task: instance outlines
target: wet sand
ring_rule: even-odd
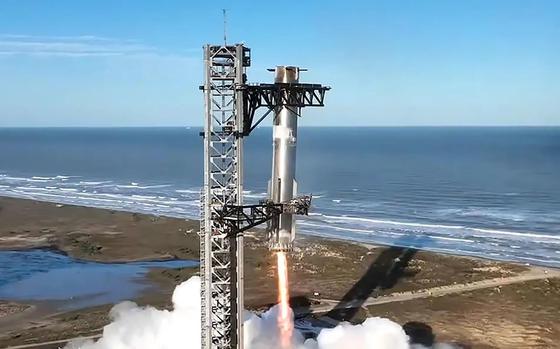
[[[374,246],[298,235],[294,252],[290,255],[291,301],[299,317],[322,320],[334,324],[342,320],[359,322],[366,316],[385,316],[407,326],[407,330],[421,341],[427,327],[433,330],[432,336],[447,341],[457,341],[474,348],[553,348],[560,335],[560,329],[553,320],[560,312],[560,288],[555,270],[467,257],[460,257],[402,248]],[[198,222],[169,218],[0,197],[0,249],[55,248],[73,257],[104,262],[182,258],[198,259]],[[107,314],[111,304],[62,313],[48,312],[48,305],[24,305],[0,300],[0,348],[98,334],[108,320]],[[268,252],[262,231],[255,230],[247,233],[245,255],[246,307],[257,311],[264,310],[276,302],[275,257]],[[158,287],[137,296],[135,302],[169,308],[171,294],[176,284],[197,273],[197,268],[153,269],[148,275],[149,281]],[[513,283],[495,287],[492,281],[485,285],[484,280],[509,280]],[[436,293],[441,286],[453,288],[447,293]],[[460,285],[480,285],[480,289],[469,290]],[[526,281],[520,276],[531,274],[537,279]],[[55,343],[36,347],[48,348],[60,345]],[[401,298],[401,294],[423,295]],[[376,299],[388,302],[372,305]],[[339,309],[328,309],[338,305]]]

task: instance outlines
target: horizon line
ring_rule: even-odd
[[[524,125],[513,124],[511,125],[312,125],[298,126],[298,128],[543,128],[550,127],[555,128],[560,127],[560,124],[554,124],[550,125],[546,124]],[[190,126],[192,125],[153,126],[147,125],[136,125],[134,126],[0,126],[0,129],[96,129],[139,128],[187,128],[205,128],[201,125]],[[255,129],[264,128],[272,128],[272,126],[260,126]]]

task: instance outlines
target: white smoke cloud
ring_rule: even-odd
[[[159,310],[150,306],[141,307],[132,302],[123,302],[112,308],[110,312],[112,323],[104,327],[102,338],[96,341],[90,340],[79,340],[69,343],[64,349],[193,349],[201,347],[200,334],[200,277],[193,277],[176,287],[172,298],[174,310]],[[323,329],[316,339],[304,339],[303,335],[296,330],[293,335],[292,342],[293,349],[422,349],[426,347],[410,345],[408,337],[400,325],[387,319],[374,317],[358,325],[343,323],[332,329]],[[280,349],[279,333],[277,323],[277,315],[278,307],[274,307],[259,317],[251,312],[245,312],[244,332],[245,349]],[[434,349],[449,349],[446,347],[434,346]]]
[[[349,323],[343,323],[332,329],[327,329],[322,331],[317,338],[318,348],[325,349],[369,349],[373,348],[392,349],[409,349],[408,338],[401,326],[396,323],[384,318],[375,317],[369,318],[361,324],[357,325],[353,325]]]
[[[91,340],[83,341],[76,341],[68,344],[64,349],[171,349],[200,348],[200,278],[194,277],[177,286],[172,297],[173,311],[159,310],[151,306],[139,307],[133,302],[123,302],[113,307],[109,313],[112,323],[104,327],[103,336],[96,342]]]

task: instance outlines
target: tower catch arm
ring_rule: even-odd
[[[307,107],[320,107],[324,106],[324,99],[326,91],[330,90],[330,87],[317,84],[295,83],[276,83],[272,84],[245,84],[237,87],[237,89],[242,91],[244,112],[243,113],[243,128],[240,136],[246,136],[272,111],[279,106],[298,108]],[[265,107],[269,110],[254,123],[254,118],[257,108]]]
[[[307,215],[311,205],[312,195],[303,195],[284,203],[275,203],[270,200],[262,200],[259,204],[245,205],[225,205],[223,209],[219,213],[216,219],[226,227],[228,236],[234,236],[242,233],[247,230],[273,219],[283,213],[287,213],[299,215]]]

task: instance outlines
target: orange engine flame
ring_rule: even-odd
[[[281,349],[289,349],[291,341],[293,329],[293,322],[291,318],[289,300],[288,272],[286,252],[277,252],[278,283],[278,299],[279,305],[278,322],[280,334]]]

